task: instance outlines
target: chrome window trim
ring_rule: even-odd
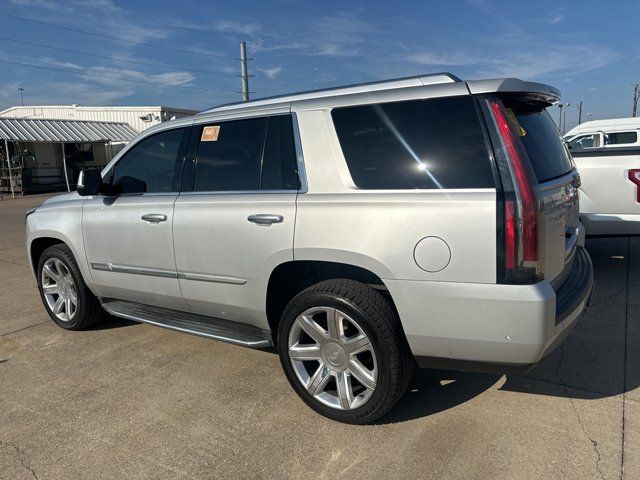
[[[212,195],[240,195],[245,194],[249,195],[262,194],[284,194],[299,193],[299,190],[291,189],[293,190],[246,190],[236,191],[238,190],[230,191],[185,191],[180,193],[180,196]]]

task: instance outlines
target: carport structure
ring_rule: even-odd
[[[16,153],[16,145],[28,145],[35,152],[39,150],[47,152],[51,166],[49,170],[60,170],[57,166],[58,159],[53,146],[60,145],[62,154],[62,167],[66,188],[70,191],[69,175],[67,169],[67,156],[65,152],[65,144],[79,144],[93,146],[99,144],[110,146],[114,143],[128,143],[138,134],[128,123],[64,120],[0,118],[0,139],[4,144],[5,158],[12,195],[15,194],[9,145],[13,144]],[[111,150],[96,151],[92,148],[87,153],[92,163],[98,156],[108,161],[111,157]],[[43,167],[38,165],[38,155],[29,152],[33,170],[37,173]],[[43,177],[55,177],[55,175],[43,175]]]

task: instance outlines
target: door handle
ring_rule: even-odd
[[[266,214],[255,214],[250,216],[246,219],[250,222],[260,225],[268,226],[274,223],[283,223],[284,217],[280,215]]]
[[[167,220],[167,215],[163,214],[146,214],[141,216],[142,220],[152,223],[158,223],[163,222]]]

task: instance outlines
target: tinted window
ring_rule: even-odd
[[[202,126],[196,164],[194,190],[199,191],[243,191],[293,189],[298,189],[297,171],[291,117],[287,115],[225,122]]]
[[[120,187],[123,193],[135,193],[174,192],[179,190],[182,162],[179,162],[179,154],[186,140],[185,129],[173,129],[156,134],[146,138],[139,142],[120,159],[113,169],[112,177],[112,183]]]
[[[617,132],[615,133],[606,133],[604,136],[606,145],[630,144],[637,143],[637,132]]]
[[[572,170],[573,166],[564,144],[554,123],[546,110],[520,111],[515,107],[515,112],[520,128],[520,137],[539,183],[563,175]]]
[[[298,184],[297,163],[295,151],[291,117],[287,116],[281,116],[269,117],[268,122],[268,127],[263,160],[261,189],[298,189]]]
[[[466,96],[338,108],[331,112],[344,155],[353,180],[360,189],[426,189],[449,188],[476,188],[495,187],[487,149],[477,113],[472,99]]]
[[[227,122],[203,126],[202,134],[209,128],[218,128],[217,139],[208,139],[202,135],[198,150],[195,171],[194,191],[230,191],[259,190],[260,168],[265,131],[267,122],[265,118],[259,118]]]

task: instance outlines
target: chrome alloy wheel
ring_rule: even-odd
[[[41,276],[41,282],[42,288],[47,305],[56,318],[64,322],[71,321],[76,314],[78,301],[76,286],[69,268],[60,260],[56,257],[47,259],[43,266]]]
[[[336,409],[351,410],[364,405],[375,391],[378,373],[377,361],[373,346],[369,338],[358,324],[346,314],[337,309],[329,307],[314,307],[301,313],[294,322],[290,330],[288,340],[288,352],[291,363],[298,379],[313,397],[324,404]]]

